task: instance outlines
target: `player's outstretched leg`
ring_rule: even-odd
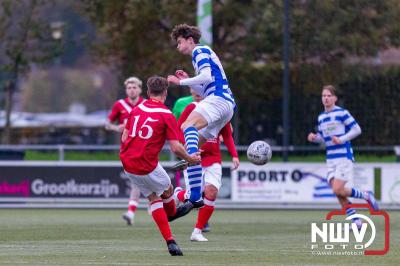
[[[345,187],[345,185],[347,181],[340,180],[340,179],[336,180],[334,177],[330,182],[334,193],[339,197],[346,197],[344,198],[350,197],[354,198],[363,199],[367,201],[371,206],[374,210],[379,210],[379,207],[373,193],[369,191],[364,191],[364,192],[358,189],[353,187],[354,188]]]
[[[183,160],[181,160],[174,164],[171,168],[171,170],[176,171],[181,171],[187,169],[188,165],[188,162],[182,159]]]
[[[192,202],[188,201],[187,201],[176,209],[176,211],[175,215],[171,216],[168,216],[168,221],[170,222],[175,220],[188,214],[194,207]]]
[[[165,213],[163,201],[160,198],[159,200],[155,200],[150,203],[150,208],[151,214],[161,234],[167,243],[169,253],[173,256],[179,255],[183,255],[181,251],[177,245],[172,235],[166,212]]]
[[[189,200],[193,203],[194,207],[197,208],[203,206],[201,194],[202,184],[202,168],[200,164],[195,165],[189,165],[187,169],[188,179],[188,186],[190,190],[190,196]],[[184,130],[184,134],[186,145],[186,147],[188,154],[192,154],[199,151],[198,150],[199,134],[197,129],[192,126]]]
[[[374,196],[373,192],[369,191],[365,191],[363,192],[358,189],[354,188],[352,188],[350,197],[362,199],[366,200],[372,207],[375,211],[379,210],[379,207],[377,202]]]

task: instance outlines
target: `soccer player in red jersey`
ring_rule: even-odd
[[[128,118],[130,113],[134,108],[145,100],[140,95],[142,91],[142,81],[136,77],[129,77],[124,83],[127,97],[123,99],[119,99],[119,100],[115,102],[108,117],[108,122],[106,125],[106,129],[111,130],[122,133],[126,122]],[[113,123],[117,122],[117,124]]]
[[[138,106],[131,112],[123,133],[120,154],[120,158],[126,173],[139,188],[143,195],[148,198],[150,204],[149,209],[154,220],[157,225],[160,232],[167,243],[169,253],[174,256],[183,254],[172,235],[168,220],[175,218],[181,214],[176,208],[173,198],[173,188],[171,184],[170,178],[159,162],[158,156],[167,139],[169,142],[170,148],[176,155],[185,159],[190,163],[200,163],[200,156],[198,152],[191,155],[188,154],[185,149],[179,141],[179,131],[176,120],[172,113],[164,104],[167,94],[168,83],[166,79],[161,77],[156,76],[148,79],[147,83],[149,99]],[[189,208],[186,213],[183,209],[184,214],[189,213]]]
[[[219,190],[221,186],[222,172],[220,144],[220,136],[222,136],[224,142],[232,158],[233,165],[232,170],[236,170],[239,166],[239,160],[232,134],[231,124],[227,123],[221,130],[218,137],[207,140],[208,141],[201,146],[201,159],[202,157],[201,165],[203,170],[202,177],[204,183],[204,207],[199,209],[197,221],[194,229],[190,237],[191,241],[207,241],[209,240],[202,235],[202,231],[212,215],[215,208],[215,202]],[[197,103],[203,99],[200,97],[193,97],[196,101],[189,104],[184,110],[178,121],[178,126],[180,127],[190,114],[196,107]],[[175,190],[175,194],[179,201],[184,201],[189,199],[190,190],[183,190],[178,187]],[[184,142],[183,131],[180,137],[182,142]],[[187,185],[187,175],[185,175],[185,180]]]
[[[127,97],[125,99],[121,99],[115,102],[110,113],[108,117],[108,122],[105,126],[107,130],[110,130],[122,133],[130,113],[134,108],[145,100],[140,95],[142,91],[142,81],[136,77],[129,77],[124,83]],[[140,191],[137,186],[130,182],[131,191],[130,196],[128,203],[128,210],[121,216],[127,223],[127,225],[132,225],[134,221],[135,212],[140,198]],[[117,122],[117,124],[113,123]]]

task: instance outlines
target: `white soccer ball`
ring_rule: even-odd
[[[272,150],[270,146],[267,142],[258,140],[260,141],[255,141],[251,143],[247,150],[247,156],[250,162],[251,162],[256,165],[263,165],[270,161],[272,156]]]

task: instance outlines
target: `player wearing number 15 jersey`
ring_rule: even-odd
[[[158,156],[167,139],[173,153],[191,163],[200,163],[200,157],[199,152],[189,155],[183,146],[179,143],[178,136],[178,129],[176,120],[172,113],[164,104],[167,94],[168,83],[166,79],[161,77],[152,77],[147,80],[148,94],[149,99],[138,106],[131,112],[122,136],[122,141],[120,153],[120,158],[126,173],[131,179],[133,183],[137,185],[144,196],[148,198],[150,204],[149,209],[154,220],[167,243],[168,249],[171,255],[183,255],[180,249],[177,245],[172,235],[168,220],[175,217],[188,213],[190,209],[185,212],[185,209],[177,210],[173,198],[173,190],[169,176],[159,163]]]

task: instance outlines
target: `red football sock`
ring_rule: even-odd
[[[172,196],[170,197],[162,200],[163,202],[163,206],[165,211],[167,215],[167,216],[171,216],[175,215],[176,211],[176,206]]]
[[[177,195],[176,195],[179,201],[184,202],[186,198],[185,199],[186,190],[182,190],[178,192]]]
[[[128,205],[128,211],[135,212],[137,208],[138,202],[132,199],[130,199]]]
[[[150,208],[152,216],[159,229],[159,230],[163,237],[166,241],[173,240],[173,238],[168,220],[167,216],[163,207],[163,205],[162,200],[156,200],[150,204]]]
[[[205,197],[204,200],[204,207],[199,209],[198,215],[197,222],[195,227],[199,229],[203,229],[205,225],[209,220],[215,208],[215,201],[210,200]]]

